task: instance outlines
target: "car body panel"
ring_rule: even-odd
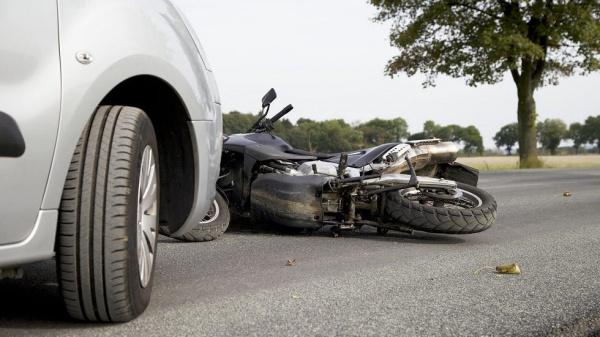
[[[16,243],[5,245],[0,245],[0,267],[4,268],[19,267],[28,264],[49,259],[53,257],[54,253],[54,240],[49,239],[56,235],[58,212],[56,209],[49,211],[39,211],[37,219],[31,232],[26,239]]]
[[[43,72],[45,86],[34,103],[39,109],[36,124],[39,130],[28,129],[23,118],[11,113],[16,107],[4,106],[6,102],[19,103],[0,93],[0,110],[15,118],[23,132],[27,148],[22,158],[0,158],[0,165],[10,165],[12,172],[24,167],[24,161],[29,154],[43,157],[45,167],[36,164],[35,172],[46,170],[35,182],[37,202],[31,201],[28,219],[14,219],[15,225],[6,226],[6,221],[0,222],[0,269],[22,250],[21,246],[26,242],[37,242],[39,234],[46,236],[48,231],[37,228],[48,223],[36,221],[40,210],[54,212],[59,208],[63,187],[74,150],[84,127],[97,107],[111,90],[128,79],[141,75],[159,78],[173,88],[186,109],[196,165],[194,183],[195,194],[192,209],[180,231],[192,229],[208,210],[216,192],[215,188],[221,152],[222,128],[221,109],[215,80],[199,43],[194,41],[193,33],[172,4],[166,0],[132,0],[72,1],[62,0],[41,2],[15,0],[8,3],[21,9],[25,14],[34,18],[28,21],[34,28],[49,20],[47,13],[42,13],[41,9],[54,8],[53,27],[48,26],[40,36],[45,42],[38,51],[43,65],[53,64],[53,73]],[[48,257],[53,254],[54,236],[45,238],[52,244],[32,247],[32,249],[45,249],[30,256]],[[7,188],[17,192],[28,179],[20,172]],[[34,136],[39,138],[40,148],[29,141]],[[87,60],[78,59],[78,53],[89,55]],[[7,208],[0,205],[0,214],[4,217]],[[14,90],[12,85],[4,91],[6,96]],[[5,233],[14,233],[19,226],[18,235],[11,234],[11,240]],[[0,26],[4,32],[8,27],[2,22]],[[31,88],[25,99],[31,101]],[[0,12],[0,19],[8,14]],[[2,199],[8,194],[0,192]]]
[[[25,1],[9,1],[0,3],[0,78],[0,110],[13,118],[22,134],[26,147],[25,152],[19,157],[0,157],[0,245],[24,241],[35,226],[46,185],[56,141],[60,109],[60,69],[58,39],[57,12],[56,1]]]
[[[63,87],[62,113],[56,154],[43,206],[44,210],[57,208],[68,166],[65,157],[71,158],[77,140],[73,134],[79,135],[89,117],[79,111],[92,111],[109,91],[124,80],[139,75],[151,75],[160,78],[176,89],[188,112],[191,121],[215,121],[220,114],[220,105],[213,99],[219,96],[212,73],[206,69],[198,51],[199,46],[195,43],[175,7],[169,1],[133,1],[108,0],[100,2],[85,2],[59,1],[59,12],[60,30],[69,33],[61,36],[61,44]],[[214,196],[214,188],[209,188],[207,197],[211,201],[197,200],[192,208],[203,214],[195,217],[201,219],[207,211]],[[93,56],[93,61],[88,65],[79,63],[75,57],[78,51],[85,51]],[[208,182],[208,175],[202,176],[196,174],[195,190],[203,190]],[[196,142],[204,142],[204,138],[219,138],[219,133],[197,135]],[[189,220],[184,225],[189,231],[193,226]]]

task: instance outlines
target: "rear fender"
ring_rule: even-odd
[[[479,174],[479,170],[466,165],[455,162],[453,163],[438,164],[438,169],[436,175],[439,178],[461,182],[472,186],[477,187]]]

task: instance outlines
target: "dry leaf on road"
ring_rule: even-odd
[[[521,274],[521,271],[517,263],[513,263],[508,265],[498,266],[495,268],[498,273],[509,274]]]
[[[517,263],[513,263],[513,264],[497,266],[495,267],[488,266],[484,266],[476,270],[474,273],[476,275],[483,270],[488,269],[495,270],[497,273],[502,274],[520,274],[522,273]]]

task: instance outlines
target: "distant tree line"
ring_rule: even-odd
[[[413,134],[409,136],[409,140],[425,139],[434,137],[439,138],[445,141],[450,141],[462,144],[463,145],[462,152],[467,155],[472,154],[476,154],[481,155],[484,150],[482,138],[478,129],[472,125],[466,127],[462,127],[454,124],[446,126],[437,125],[432,121],[426,121],[424,124],[424,128],[422,132]]]
[[[594,117],[592,116],[588,117],[583,124],[576,122],[571,124],[567,127],[566,123],[560,119],[546,119],[536,124],[536,128],[538,139],[543,148],[547,149],[551,155],[555,155],[561,140],[572,139],[574,151],[578,154],[581,146],[587,144],[596,145],[600,154],[600,115]],[[505,148],[509,156],[513,147],[518,139],[518,133],[517,122],[503,126],[493,138],[498,148]]]
[[[355,150],[361,148],[371,147],[390,142],[397,142],[408,139],[424,139],[434,137],[440,138],[445,141],[452,141],[462,145],[462,151],[466,154],[483,154],[483,142],[479,131],[475,126],[462,127],[458,125],[440,126],[431,121],[427,121],[424,125],[423,131],[412,135],[408,131],[408,123],[402,118],[398,117],[390,120],[377,118],[357,125],[351,125],[340,119],[335,120],[317,121],[301,118],[294,124],[287,119],[282,119],[275,124],[275,128],[271,133],[282,138],[296,148],[303,149],[313,152],[335,152]],[[233,111],[223,115],[223,129],[225,134],[245,133],[258,118],[258,114],[244,113]]]

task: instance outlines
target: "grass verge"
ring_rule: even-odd
[[[469,165],[482,171],[491,170],[510,170],[519,168],[519,156],[491,156],[489,157],[460,157],[456,160],[463,164]],[[595,154],[593,155],[577,155],[555,156],[540,156],[544,168],[563,168],[586,167],[600,167],[600,155]]]

